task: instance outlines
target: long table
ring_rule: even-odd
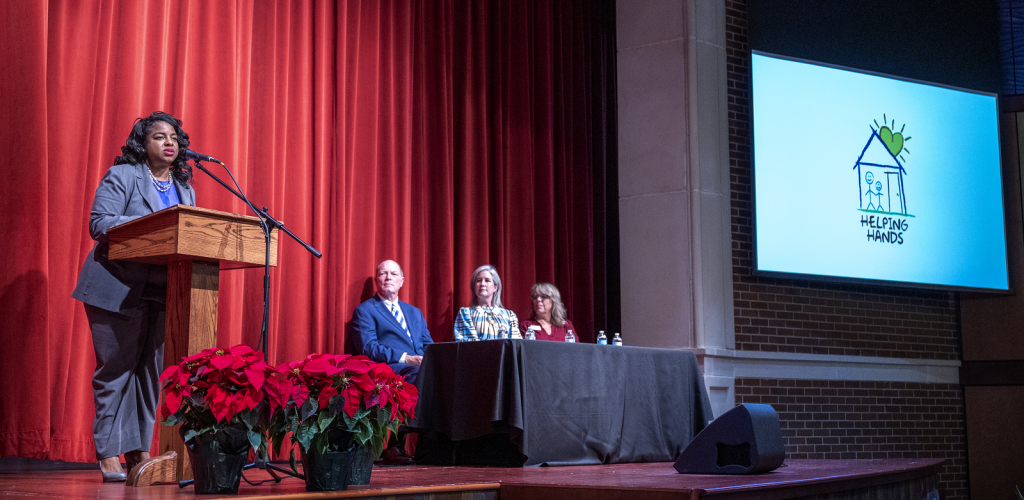
[[[520,340],[491,340],[487,341],[431,344],[427,347],[417,383],[420,391],[416,417],[408,427],[419,432],[416,463],[443,465],[492,465],[509,466],[572,465],[672,461],[714,416],[695,354],[677,350]]]

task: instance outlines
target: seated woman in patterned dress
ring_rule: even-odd
[[[519,322],[515,313],[503,307],[500,298],[502,286],[500,278],[495,268],[490,265],[484,265],[476,269],[471,278],[471,288],[473,292],[473,298],[469,307],[461,307],[455,320],[454,331],[456,341],[484,340],[510,337],[512,333],[519,329]]]

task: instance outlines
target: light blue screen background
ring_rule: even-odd
[[[753,54],[754,177],[757,269],[766,271],[995,289],[1008,289],[999,153],[996,97],[897,80]],[[905,170],[902,189],[908,215],[902,245],[867,240],[868,228],[860,225],[862,200],[856,164],[877,123],[884,126],[883,113],[893,131],[907,136],[901,162]],[[871,154],[887,151],[876,144]]]

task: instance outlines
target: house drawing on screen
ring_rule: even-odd
[[[859,198],[859,210],[869,212],[908,215],[904,179],[906,172],[900,160],[904,139],[901,132],[893,133],[887,125],[877,128],[869,126],[871,133],[862,151],[853,168],[857,174]]]

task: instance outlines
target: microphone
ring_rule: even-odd
[[[204,161],[216,163],[222,163],[222,162],[212,157],[198,153],[190,149],[186,149],[185,154],[186,158],[195,161]]]

